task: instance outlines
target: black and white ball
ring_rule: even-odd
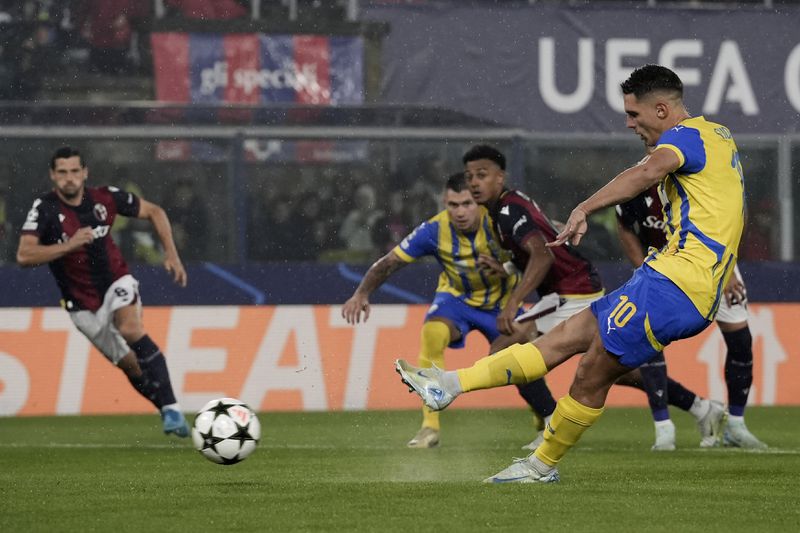
[[[227,465],[238,463],[248,457],[255,449],[261,436],[261,426],[254,412],[242,401],[232,398],[219,398],[209,402],[199,411],[195,418],[192,430],[192,438],[194,446],[203,456],[215,463]]]

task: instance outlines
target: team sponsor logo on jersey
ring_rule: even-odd
[[[660,230],[665,231],[666,229],[664,220],[660,218],[653,215],[648,215],[642,224],[644,227],[657,229]]]
[[[102,222],[104,222],[107,220],[108,214],[106,207],[102,204],[96,203],[93,208],[93,212],[96,219]]]

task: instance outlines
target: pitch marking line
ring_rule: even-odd
[[[176,449],[189,448],[190,441],[176,441],[171,443],[157,444],[89,443],[58,443],[54,442],[37,444],[21,443],[8,443],[0,444],[0,448],[28,448],[61,449],[128,449],[132,450],[141,449]],[[405,447],[394,445],[375,445],[339,446],[327,444],[285,444],[260,442],[258,447],[267,449],[330,450],[340,449],[389,451],[405,450]],[[790,449],[770,448],[766,450],[750,450],[735,448],[725,448],[720,447],[707,449],[693,448],[687,448],[676,450],[677,455],[682,452],[711,454],[716,453],[746,453],[764,455],[800,455],[800,449]],[[475,448],[458,446],[447,448],[454,451],[475,450],[499,450],[506,447],[497,447],[489,448],[485,447]],[[610,450],[591,447],[580,447],[580,452],[605,452]],[[624,450],[629,453],[633,450]]]

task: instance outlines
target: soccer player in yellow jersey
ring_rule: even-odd
[[[529,457],[517,460],[485,482],[558,482],[557,463],[602,413],[608,391],[617,378],[648,361],[672,341],[693,336],[708,327],[717,312],[726,283],[733,270],[743,226],[744,195],[743,176],[736,145],[728,128],[689,114],[682,100],[683,85],[677,74],[660,65],[646,65],[633,71],[628,79],[621,84],[628,127],[654,148],[651,154],[635,166],[624,171],[573,210],[563,230],[549,246],[577,245],[587,230],[587,216],[600,209],[624,202],[658,182],[665,201],[665,222],[668,228],[668,243],[649,255],[627,283],[531,343],[517,344],[478,361],[471,367],[449,372],[418,369],[399,359],[395,365],[404,382],[419,394],[428,407],[442,410],[462,392],[536,380],[574,355],[583,353],[568,395],[560,399],[545,432],[545,440]]]
[[[342,315],[351,325],[360,322],[363,313],[365,322],[369,316],[369,296],[398,269],[425,256],[434,256],[442,268],[435,297],[426,315],[421,334],[421,345],[418,365],[425,368],[435,365],[441,369],[444,365],[444,352],[447,347],[462,348],[468,332],[479,330],[490,344],[500,337],[496,319],[507,303],[519,279],[518,274],[498,275],[484,262],[490,259],[502,263],[510,260],[510,254],[502,248],[486,209],[476,203],[471,194],[464,173],[459,173],[448,177],[444,192],[445,209],[420,225],[396,247],[372,265],[351,297],[343,306]],[[431,448],[439,445],[440,437],[439,412],[423,407],[422,427],[408,443],[410,448]],[[543,388],[549,394],[543,382],[528,387]],[[520,331],[519,340],[525,339],[524,331]]]

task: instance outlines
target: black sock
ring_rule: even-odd
[[[670,404],[688,412],[693,404],[697,395],[691,391],[687,389],[681,384],[668,377],[667,382],[668,399]]]
[[[126,375],[129,381],[136,391],[160,409],[160,406],[158,400],[158,390],[151,381],[147,378],[145,373],[143,372],[141,376],[136,376]]]
[[[722,332],[727,348],[727,354],[725,364],[725,379],[728,390],[729,413],[733,416],[743,416],[753,378],[752,336],[748,326],[732,332]]]
[[[156,344],[152,341],[148,335],[146,335],[134,343],[130,344],[131,349],[135,352],[145,380],[150,382],[155,391],[155,397],[152,401],[159,409],[165,405],[176,403],[170,380],[165,358]]]
[[[644,389],[647,395],[650,408],[652,412],[654,420],[659,421],[669,419],[668,404],[669,393],[667,387],[667,373],[666,364],[663,352],[659,352],[655,357],[639,367]]]
[[[517,386],[519,393],[532,409],[543,418],[550,416],[554,411],[556,407],[556,403],[544,379],[540,378],[532,382],[522,385]]]

